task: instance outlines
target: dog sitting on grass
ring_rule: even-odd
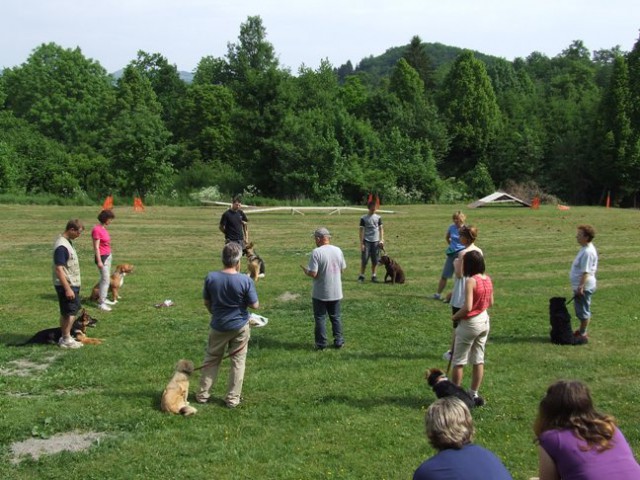
[[[198,410],[191,406],[187,400],[189,388],[189,379],[194,370],[193,362],[182,359],[177,362],[174,374],[163,393],[161,401],[161,411],[187,416],[195,414]]]
[[[425,378],[428,384],[433,390],[437,398],[442,398],[452,396],[456,397],[465,403],[469,409],[473,408],[477,406],[470,394],[464,390],[464,389],[450,381],[442,370],[433,368],[426,371]]]
[[[247,266],[250,277],[257,283],[258,278],[263,278],[265,275],[265,265],[263,259],[255,252],[254,247],[254,243],[248,243],[243,249],[243,254],[247,259]]]
[[[386,272],[384,279],[384,283],[401,284],[405,284],[405,275],[403,270],[399,264],[394,260],[385,254],[380,258],[379,263],[380,265],[384,265]]]

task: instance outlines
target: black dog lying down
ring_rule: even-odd
[[[477,406],[470,394],[468,393],[462,388],[456,385],[447,378],[443,371],[436,369],[428,369],[425,375],[428,384],[433,390],[437,398],[442,398],[452,396],[456,397],[465,403],[469,409],[473,408]]]
[[[95,327],[97,320],[89,315],[84,308],[82,309],[73,324],[71,330],[72,337],[79,341],[83,341],[83,343],[95,343],[90,341],[98,339],[88,339],[85,334],[87,327]],[[52,344],[57,345],[62,335],[60,326],[39,331],[32,337],[24,343],[12,344],[12,346],[22,346],[30,344]]]

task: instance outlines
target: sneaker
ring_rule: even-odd
[[[430,297],[433,299],[438,300],[442,300],[442,298],[441,294],[437,293],[435,293]]]
[[[116,301],[113,301],[106,299],[105,300],[103,303],[110,306],[116,305],[118,303],[116,299]]]
[[[442,357],[445,361],[450,361],[452,357],[452,352],[449,350],[443,354]]]
[[[205,404],[207,403],[209,398],[208,397],[206,398],[196,395],[195,399],[198,404]]]
[[[579,329],[575,331],[574,331],[573,335],[574,337],[583,338],[588,338],[588,333],[582,334]]]
[[[68,337],[68,338],[61,337],[58,342],[59,347],[66,349],[77,349],[83,347],[83,343],[79,342],[72,337]]]
[[[98,309],[102,311],[108,312],[112,311],[112,308],[105,303],[102,303],[98,305]]]
[[[359,275],[358,279],[356,280],[360,283],[363,283],[365,279],[363,275]]]
[[[472,396],[475,407],[480,407],[485,406],[486,402],[485,402],[484,398],[478,395]]]
[[[337,349],[342,349],[344,346],[344,342],[342,343],[338,343],[334,344],[334,348]]]
[[[371,282],[375,283],[379,283],[378,282],[377,276],[372,276],[371,278]]]
[[[258,278],[265,278],[265,273],[260,273],[258,276]]]

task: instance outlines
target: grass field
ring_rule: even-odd
[[[434,396],[422,379],[426,367],[447,367],[441,356],[451,340],[449,306],[426,298],[434,292],[444,259],[444,235],[453,211],[462,208],[479,231],[478,245],[482,247],[496,288],[483,394],[489,404],[473,412],[477,430],[476,441],[499,455],[516,480],[536,475],[537,460],[531,427],[539,401],[549,383],[559,378],[578,378],[590,384],[598,408],[615,415],[636,454],[640,453],[640,410],[638,301],[640,260],[637,238],[639,211],[575,207],[563,212],[547,206],[536,211],[518,207],[494,207],[467,211],[463,206],[401,206],[392,214],[383,214],[388,253],[402,265],[409,281],[404,285],[358,284],[358,213],[297,215],[272,213],[250,215],[251,237],[267,265],[267,277],[257,284],[262,314],[271,320],[266,328],[253,330],[247,361],[243,405],[234,411],[224,408],[220,400],[226,386],[227,362],[214,390],[215,399],[188,419],[159,412],[160,397],[178,359],[187,358],[201,365],[209,321],[201,299],[202,282],[207,271],[220,268],[219,253],[224,240],[216,227],[222,209],[153,207],[141,214],[117,205],[111,231],[115,263],[134,263],[137,271],[126,278],[121,301],[110,314],[99,312],[92,303],[85,304],[100,323],[88,333],[105,340],[105,344],[67,352],[53,346],[10,347],[5,344],[26,340],[38,330],[58,325],[57,304],[51,282],[51,244],[70,217],[84,220],[88,232],[78,240],[85,296],[98,278],[88,233],[100,208],[0,205],[0,478],[25,479],[47,478],[136,479],[181,477],[187,479],[408,479],[423,460],[434,453],[425,441],[423,416]],[[333,243],[343,248],[349,266],[343,278],[345,349],[314,352],[309,280],[299,270],[314,246],[310,233],[321,224],[333,231]],[[575,227],[584,222],[596,226],[600,265],[588,346],[560,348],[549,343],[548,298],[571,295],[567,272],[576,253]],[[18,441],[74,433],[103,434],[88,450],[47,455],[15,463],[12,448]],[[153,304],[172,299],[175,307],[158,309]],[[190,391],[195,392],[199,376],[193,375]]]

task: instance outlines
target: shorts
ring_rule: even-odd
[[[80,291],[80,287],[71,287],[75,294],[75,298],[71,301],[66,298],[65,292],[63,286],[55,286],[55,288],[58,298],[60,314],[63,316],[74,316],[77,314],[81,307],[79,291]]]
[[[454,260],[459,256],[456,254],[452,255],[447,255],[442,272],[442,273],[441,277],[445,279],[449,279],[453,277],[454,271]]]
[[[591,316],[590,305],[591,307],[591,298],[594,292],[592,291],[584,290],[583,295],[574,297],[574,307],[576,316],[580,321],[590,320]]]
[[[468,363],[475,365],[484,363],[484,353],[490,327],[488,314],[486,310],[476,316],[469,319],[461,320],[455,331],[455,336],[452,365],[465,365]]]
[[[364,240],[364,249],[361,253],[361,262],[363,266],[367,264],[370,257],[373,264],[375,266],[378,262],[379,242],[371,242]]]

